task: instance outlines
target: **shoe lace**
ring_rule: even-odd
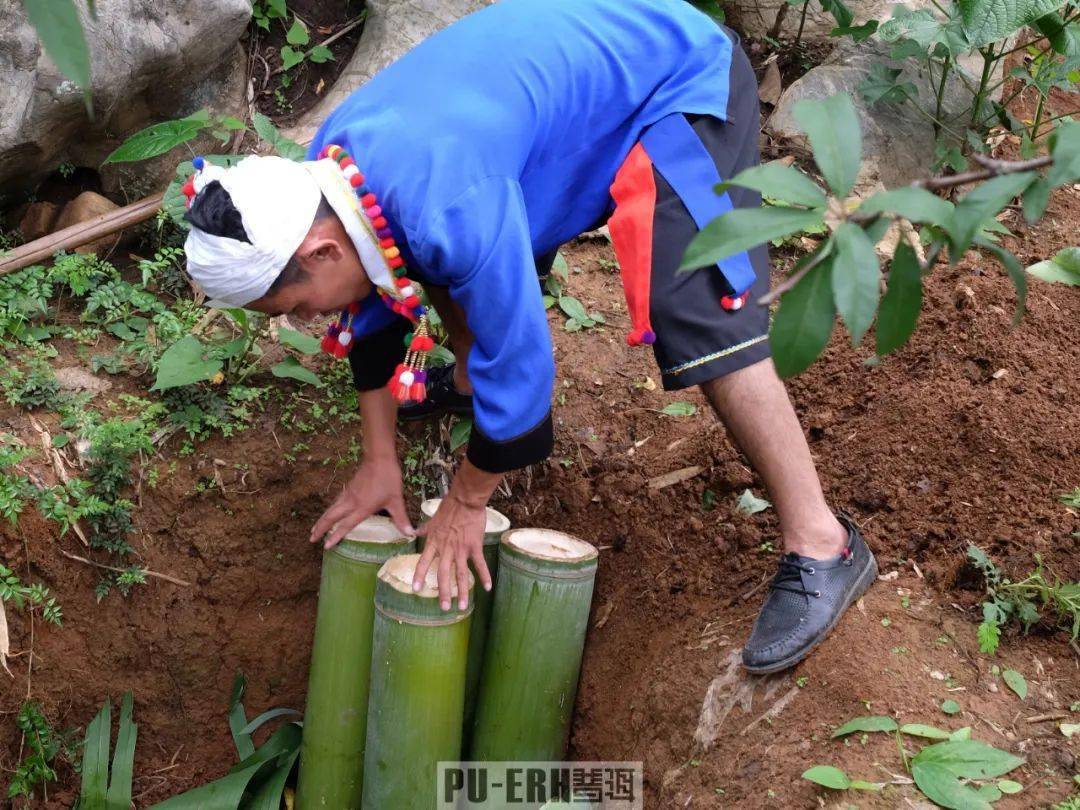
[[[789,554],[781,557],[779,561],[779,568],[770,585],[771,590],[782,590],[807,596],[820,597],[820,590],[811,591],[802,587],[802,579],[801,575],[803,572],[813,575],[816,570],[811,566],[802,564],[798,560],[797,555]]]

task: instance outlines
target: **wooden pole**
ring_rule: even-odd
[[[143,199],[137,202],[73,225],[23,245],[5,254],[0,254],[0,276],[5,275],[49,259],[58,251],[72,249],[112,234],[152,218],[161,206],[164,192]]]

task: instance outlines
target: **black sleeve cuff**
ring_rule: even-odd
[[[474,422],[467,451],[467,458],[476,467],[486,472],[499,473],[521,468],[544,460],[550,455],[554,445],[553,426],[550,409],[545,418],[532,429],[506,441],[496,441],[484,435]]]
[[[368,391],[377,389],[387,385],[397,366],[403,359],[406,353],[405,338],[411,328],[410,322],[402,318],[382,330],[357,340],[348,354],[356,391]]]

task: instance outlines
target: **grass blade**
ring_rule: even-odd
[[[137,725],[132,721],[133,709],[133,693],[129,691],[123,695],[116,745],[113,757],[112,770],[106,803],[109,810],[129,810],[132,800],[133,763],[137,737]]]
[[[111,732],[111,700],[107,698],[100,711],[87,727],[82,766],[82,785],[80,797],[80,810],[103,810],[107,807],[108,761]]]
[[[237,674],[234,680],[228,715],[230,729],[238,755],[240,760],[245,760],[253,754],[255,750],[250,734],[243,730],[248,723],[245,710],[241,701],[246,688],[246,680],[242,674]]]

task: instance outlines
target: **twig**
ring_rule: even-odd
[[[1064,719],[1070,716],[1067,712],[1061,711],[1056,711],[1044,714],[1036,715],[1026,718],[1026,722],[1031,723],[1035,723],[1047,721]]]
[[[912,186],[926,189],[931,191],[964,185],[992,178],[997,176],[1033,170],[1048,166],[1053,163],[1053,156],[1047,155],[1020,161],[997,160],[976,154],[971,157],[985,168],[981,170],[974,170],[952,175],[928,178],[913,182]]]
[[[120,568],[99,563],[77,555],[70,553],[63,549],[59,549],[60,553],[70,559],[92,566],[118,573],[124,573],[127,569]],[[180,586],[191,587],[191,583],[171,576],[166,574],[155,572],[145,568],[141,568],[140,570],[143,575],[164,580]]]
[[[791,289],[806,275],[825,260],[831,252],[820,248],[814,256],[774,288],[758,299],[757,303],[762,306],[767,306]]]

